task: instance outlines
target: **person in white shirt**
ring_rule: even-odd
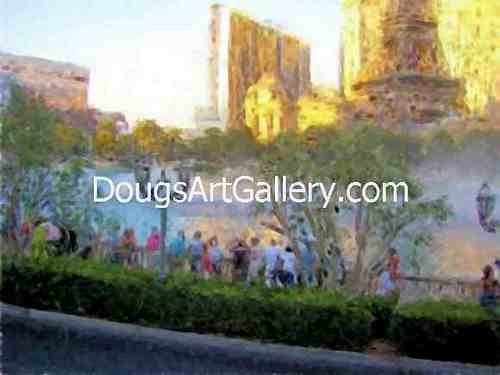
[[[265,253],[265,276],[266,280],[265,282],[266,286],[271,287],[274,283],[275,278],[277,269],[277,262],[280,254],[280,250],[277,245],[277,242],[274,238],[270,241],[270,245],[267,249]]]
[[[397,290],[397,286],[392,279],[389,271],[387,266],[384,271],[382,271],[377,280],[375,286],[375,294],[381,296],[390,296],[395,294]]]
[[[218,276],[222,275],[224,259],[224,256],[219,246],[217,237],[215,236],[210,240],[209,257],[212,268],[213,273]]]

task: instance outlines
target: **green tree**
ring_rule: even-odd
[[[46,108],[41,98],[33,96],[27,95],[20,87],[13,85],[11,91],[11,98],[2,113],[1,145],[2,149],[2,156],[7,163],[4,164],[16,169],[21,170],[35,166],[46,166],[59,157],[56,139],[56,133],[58,125],[62,122],[55,113]]]
[[[216,127],[206,129],[202,136],[194,139],[189,143],[189,147],[191,156],[198,160],[203,161],[199,167],[208,171],[215,171],[225,167],[230,167],[239,166],[250,160],[256,160],[259,154],[264,148],[264,146],[256,142],[249,128],[237,129],[228,129],[224,131]]]
[[[104,118],[100,119],[96,126],[96,130],[93,141],[93,150],[96,155],[97,156],[105,158],[113,158],[117,156],[117,152],[119,148],[118,141],[118,130],[115,124],[112,119],[107,117],[102,117]]]
[[[259,162],[261,173],[266,179],[275,176],[287,176],[290,181],[320,181],[326,183],[335,182],[337,194],[327,208],[322,208],[324,202],[319,194],[314,201],[295,206],[294,217],[303,217],[302,224],[290,220],[290,208],[280,203],[273,203],[273,216],[279,224],[279,231],[292,238],[297,236],[297,227],[306,225],[318,240],[317,249],[323,260],[325,279],[325,287],[335,285],[335,254],[332,247],[340,245],[338,225],[338,214],[335,206],[353,211],[353,230],[357,251],[357,256],[351,280],[356,287],[365,287],[367,280],[363,278],[369,265],[366,258],[369,241],[382,252],[403,234],[411,237],[412,231],[407,230],[413,226],[418,226],[422,230],[431,230],[421,224],[430,222],[439,223],[445,222],[450,213],[449,209],[444,198],[426,201],[422,200],[423,192],[421,185],[413,178],[408,160],[408,138],[377,127],[363,125],[337,130],[330,128],[311,128],[303,136],[290,132],[278,138],[274,144],[269,145]],[[405,182],[408,186],[410,202],[404,204],[383,202],[351,204],[339,201],[339,195],[345,196],[346,189],[351,182],[367,183],[374,182],[380,185],[389,182]],[[383,241],[374,241],[381,237]]]
[[[159,157],[163,154],[166,146],[167,136],[162,127],[154,120],[147,119],[138,121],[132,132],[139,151],[141,153]]]
[[[116,154],[122,159],[127,159],[134,158],[137,153],[138,145],[137,147],[136,141],[133,134],[125,133],[127,134],[121,134],[117,137],[116,148]]]
[[[2,123],[1,134],[1,153],[2,195],[5,200],[2,210],[3,221],[2,234],[4,241],[10,248],[20,249],[19,239],[20,235],[19,230],[21,218],[21,193],[26,189],[30,189],[27,176],[36,168],[48,168],[61,155],[56,144],[56,132],[57,126],[60,121],[56,114],[45,107],[43,101],[38,97],[27,95],[20,87],[12,85],[10,100],[2,111],[0,123]]]
[[[182,129],[173,127],[169,127],[164,129],[164,133],[163,137],[165,145],[162,154],[162,158],[165,160],[178,160],[183,159],[190,156],[189,146],[183,137],[183,133]]]
[[[60,122],[56,125],[55,132],[55,140],[59,153],[66,157],[71,157],[76,155],[83,156],[88,153],[88,140],[87,136],[83,130],[71,125],[64,122]]]
[[[50,220],[68,225],[79,232],[84,240],[91,227],[90,223],[97,213],[94,206],[90,202],[91,196],[87,190],[88,185],[82,183],[84,160],[79,153],[74,153],[80,146],[83,138],[79,132],[68,129],[69,136],[61,140],[61,134],[66,130],[61,128],[63,123],[57,115],[46,107],[40,98],[26,94],[21,88],[14,86],[9,102],[1,114],[2,131],[1,138],[1,146],[2,158],[0,166],[2,175],[2,195],[5,199],[1,214],[3,218],[2,235],[4,242],[9,249],[22,251],[27,242],[21,241],[20,226],[22,222],[31,221],[50,211]]]

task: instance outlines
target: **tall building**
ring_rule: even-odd
[[[365,108],[372,107],[384,108],[387,104],[395,109],[394,116],[408,117],[416,123],[425,122],[456,110],[468,114],[483,114],[489,102],[500,100],[494,85],[500,73],[500,50],[498,40],[500,1],[442,0],[349,0],[344,3],[344,16],[341,82],[344,94],[348,99],[363,103]],[[392,116],[389,110],[374,112],[373,108],[361,114],[388,119]],[[379,102],[383,93],[393,103]]]
[[[347,97],[357,103],[357,117],[371,119],[380,124],[403,123],[409,121],[420,124],[427,123],[456,112],[460,104],[461,84],[458,80],[452,79],[441,62],[437,27],[432,0],[373,0],[369,1],[359,0],[347,12],[347,21],[354,23],[347,26],[353,43],[346,52],[348,45],[344,43],[344,88]]]
[[[300,97],[311,88],[310,67],[310,47],[298,38],[268,23],[259,22],[237,11],[216,4],[210,7],[209,74],[209,91],[210,109],[204,112],[210,113],[210,121],[215,117],[229,128],[243,128],[248,125],[257,137],[270,138],[282,130],[296,126],[296,104]]]

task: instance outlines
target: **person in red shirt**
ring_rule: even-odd
[[[486,265],[482,271],[482,275],[480,283],[480,297],[479,302],[482,307],[495,308],[497,305],[497,294],[498,282],[499,281],[495,280],[493,267],[490,265]]]
[[[120,244],[120,249],[126,259],[129,266],[131,266],[134,260],[136,254],[137,248],[137,243],[135,235],[135,232],[133,228],[130,228],[125,230],[122,238]]]
[[[157,227],[153,227],[151,232],[149,236],[148,237],[146,246],[149,252],[154,252],[159,250],[160,242],[160,235]]]
[[[212,264],[210,259],[209,248],[209,244],[210,240],[203,244],[202,266],[203,278],[208,279],[213,270],[212,268]]]
[[[147,251],[145,254],[145,266],[148,267],[153,263],[152,261],[153,257],[158,251],[160,247],[160,242],[161,240],[159,232],[157,227],[155,225],[152,229],[150,234],[147,239],[146,243],[146,247]]]

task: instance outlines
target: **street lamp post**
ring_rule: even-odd
[[[160,213],[160,238],[161,242],[160,247],[160,279],[163,280],[166,278],[167,270],[168,266],[166,257],[167,235],[167,207],[159,207]],[[179,174],[181,180],[186,183],[186,189],[189,189],[189,177],[180,173],[183,169],[188,167],[187,165],[183,165],[180,169],[175,169]],[[163,182],[171,182],[167,179],[165,169],[162,169],[160,179]],[[171,200],[173,200],[175,193],[171,192]]]
[[[166,278],[166,247],[167,233],[166,235],[167,229],[167,207],[163,207],[159,209],[160,211],[160,269],[160,279],[163,280]],[[165,172],[163,169],[161,172],[161,181],[166,183],[166,177]]]

